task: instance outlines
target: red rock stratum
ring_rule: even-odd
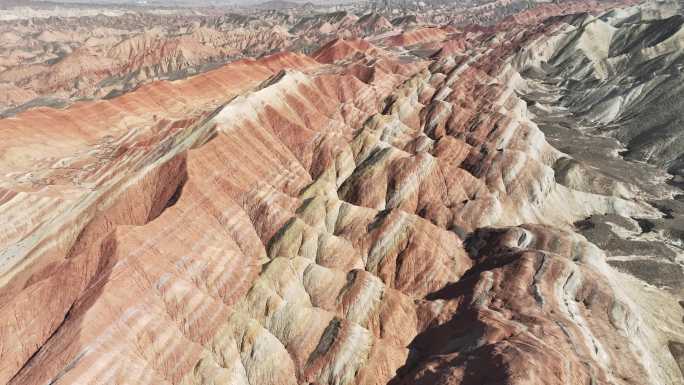
[[[379,14],[360,19],[372,38],[335,38],[310,54],[286,52],[238,61],[180,80],[153,81],[114,98],[76,102],[63,109],[37,106],[0,121],[0,384],[171,384],[175,385],[244,384],[512,384],[683,384],[684,328],[677,271],[681,272],[681,201],[675,175],[655,159],[637,163],[623,158],[618,124],[631,117],[649,127],[650,115],[633,115],[659,77],[670,74],[682,58],[682,19],[666,6],[631,6],[591,2],[541,6],[491,27],[424,26],[391,33]],[[655,77],[622,76],[631,67],[653,69]],[[576,100],[579,93],[594,101],[592,110]],[[683,88],[672,86],[667,93],[674,99]]]

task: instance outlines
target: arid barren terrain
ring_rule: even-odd
[[[680,385],[684,383],[684,38],[683,7],[677,2],[591,1],[536,3],[499,0],[488,3],[365,3],[338,5],[273,2],[250,7],[5,3],[0,8],[0,384],[23,385],[118,384],[219,385],[321,384],[606,385]]]

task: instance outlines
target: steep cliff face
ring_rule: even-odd
[[[638,7],[601,14],[548,17],[565,10],[598,12],[609,4],[574,4],[509,19],[502,28],[427,28],[371,39],[336,39],[310,55],[286,53],[239,61],[185,80],[155,82],[110,100],[77,103],[65,109],[35,108],[0,121],[0,209],[4,220],[0,225],[0,383],[15,384],[590,384],[683,384],[678,347],[684,342],[680,288],[641,274],[651,264],[681,271],[682,252],[674,235],[681,220],[676,187],[663,184],[666,172],[654,166],[632,162],[618,156],[619,141],[588,129],[589,124],[607,124],[603,116],[583,108],[577,90],[596,95],[627,76],[621,66],[607,68],[614,53],[645,46],[649,36],[677,35],[652,26],[677,26],[677,19]],[[681,48],[663,51],[663,63],[677,60]],[[625,116],[636,122],[644,117],[625,107]]]

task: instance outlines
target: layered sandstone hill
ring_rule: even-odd
[[[0,121],[0,384],[340,384],[683,384],[684,350],[681,273],[682,190],[664,182],[669,176],[661,163],[638,163],[620,156],[621,127],[599,128],[627,119],[626,130],[641,119],[645,131],[659,116],[644,114],[624,95],[617,113],[605,114],[584,106],[581,96],[609,101],[607,89],[646,99],[653,78],[629,76],[627,62],[647,67],[649,47],[663,54],[653,66],[668,68],[681,57],[678,17],[662,6],[635,6],[611,12],[618,4],[578,3],[561,7],[553,5],[506,20],[501,27],[425,28],[365,39],[335,39],[309,55],[286,53],[241,60],[187,79],[154,82],[112,99],[77,103],[63,109],[36,107]],[[682,74],[669,71],[671,87],[657,91],[676,98]],[[612,85],[631,78],[630,88]],[[670,281],[657,271],[676,275]]]
[[[490,25],[518,12],[515,21],[538,20],[540,14],[552,15],[580,11],[588,6],[595,8],[604,7],[597,3],[583,2],[545,3],[539,4],[518,0],[485,0],[467,4],[455,3],[446,5],[439,2],[397,3],[385,2],[384,7],[372,2],[342,4],[332,8],[321,5],[274,2],[244,9],[195,6],[191,9],[167,7],[143,7],[89,4],[65,4],[29,1],[24,3],[0,2],[0,116],[12,116],[21,111],[37,106],[66,107],[75,101],[112,98],[155,80],[166,79],[179,79],[211,69],[242,58],[257,57],[284,50],[309,54],[317,50],[324,43],[337,38],[364,38],[373,39],[414,29],[451,25],[459,28],[474,24]]]
[[[254,10],[241,14],[208,15],[160,14],[149,12],[125,12],[121,14],[19,19],[0,21],[0,112],[7,116],[35,106],[64,106],[76,100],[110,98],[133,89],[152,80],[182,78],[244,57],[256,57],[288,48],[293,51],[312,52],[324,42],[336,37],[361,37],[394,30],[394,26],[382,15],[362,10],[356,15],[351,10],[332,13],[289,14],[273,11]]]
[[[0,108],[10,114],[35,105],[53,105],[77,99],[111,97],[123,91],[128,91],[150,80],[177,78],[242,57],[260,54],[288,46],[290,37],[285,28],[271,23],[262,23],[249,19],[225,17],[218,18],[181,15],[157,15],[146,13],[126,13],[120,16],[90,16],[6,21],[0,24],[0,88],[6,91],[0,97]]]

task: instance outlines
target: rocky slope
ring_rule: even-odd
[[[257,57],[283,50],[310,54],[326,42],[338,38],[375,38],[417,28],[452,26],[461,27],[474,24],[490,25],[516,13],[518,18],[530,17],[534,19],[538,13],[555,14],[572,12],[573,7],[599,7],[599,4],[569,2],[554,4],[498,0],[445,4],[438,2],[402,3],[398,4],[352,3],[330,7],[323,5],[269,2],[250,8],[224,8],[192,3],[192,8],[98,4],[64,4],[32,1],[0,3],[0,116],[11,116],[21,111],[38,106],[64,107],[76,101],[111,98],[155,80],[184,78],[242,58]]]
[[[290,37],[284,28],[269,24],[259,24],[249,19],[225,17],[220,18],[180,15],[157,15],[146,13],[126,13],[120,16],[89,16],[9,21],[0,24],[0,33],[3,37],[0,46],[0,87],[6,91],[0,98],[6,116],[36,105],[57,105],[77,99],[110,97],[132,89],[151,80],[183,77],[241,57],[257,55],[288,46]]]
[[[684,325],[681,318],[682,192],[667,171],[676,172],[679,110],[653,100],[679,100],[682,73],[673,71],[681,57],[679,10],[665,5],[641,5],[610,11],[618,3],[574,3],[563,6],[552,5],[508,19],[496,27],[430,27],[389,34],[370,28],[370,39],[334,39],[310,54],[285,53],[237,61],[186,79],[152,82],[126,94],[105,100],[80,102],[63,109],[32,108],[0,122],[0,383],[23,384],[684,384]],[[672,146],[636,139],[643,132],[668,133]],[[654,156],[637,159],[643,147]]]

